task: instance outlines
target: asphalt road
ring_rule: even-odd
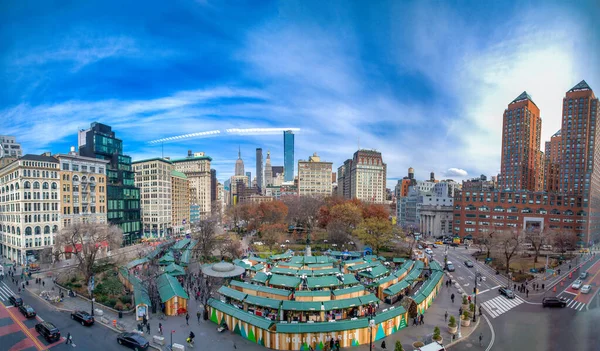
[[[483,264],[476,262],[473,268],[464,267],[464,260],[469,259],[475,262],[469,254],[474,251],[459,247],[448,249],[448,259],[454,263],[456,271],[452,273],[454,280],[463,285],[466,292],[471,294],[474,281],[474,272],[481,271],[487,279],[479,284],[478,304],[484,304],[485,318],[475,332],[465,340],[451,347],[451,351],[482,350],[580,350],[584,351],[600,350],[600,334],[595,326],[600,320],[600,299],[595,294],[600,288],[600,256],[588,262],[579,270],[573,273],[572,278],[566,277],[563,287],[559,283],[556,291],[532,292],[529,299],[522,298],[520,293],[515,300],[508,300],[497,293],[498,287],[507,285],[507,281]],[[592,284],[592,294],[584,295],[570,288],[571,283],[577,278],[581,270],[590,270],[590,275],[583,284]],[[541,301],[544,296],[559,296],[569,300],[567,308],[542,308]],[[444,248],[433,249],[437,259],[443,263]],[[479,335],[482,335],[482,347],[479,343]],[[490,307],[497,308],[493,312]]]
[[[0,329],[4,325],[14,324],[12,332],[0,336],[0,349],[4,350],[19,351],[25,350],[29,351],[49,349],[53,351],[70,350],[74,349],[95,351],[118,350],[130,350],[117,344],[115,332],[101,325],[94,325],[86,328],[70,318],[70,313],[57,311],[25,290],[21,295],[25,303],[31,305],[41,319],[53,323],[60,331],[63,338],[70,332],[75,346],[65,344],[64,339],[57,343],[49,344],[32,329],[40,321],[34,320],[28,320],[22,321],[22,328],[17,328],[19,323],[14,323],[14,319],[21,316],[17,309],[12,307],[3,299],[2,303],[6,305],[12,318],[0,318]],[[17,293],[17,288],[10,280],[5,278],[0,284],[4,291],[11,290]]]

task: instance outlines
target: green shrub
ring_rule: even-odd
[[[468,304],[468,299],[466,295],[463,295],[462,302],[463,306],[464,305]]]
[[[400,341],[396,341],[394,351],[404,351],[403,347]]]
[[[128,304],[129,303],[130,305],[132,298],[131,300],[131,296],[127,295],[124,295],[119,298],[122,303],[124,304]]]
[[[441,336],[441,332],[439,327],[437,325],[434,329],[433,335],[433,339],[437,341],[438,340],[440,340]]]
[[[124,288],[123,284],[115,277],[108,277],[102,282],[103,286],[103,291],[108,295],[119,295],[123,292]]]
[[[82,286],[82,284],[80,283],[74,283],[70,285],[74,288],[81,288]]]
[[[475,305],[474,303],[470,303],[469,308],[469,309],[471,312],[475,312]]]
[[[449,323],[448,326],[452,328],[456,327],[457,326],[455,317],[451,315],[449,319]]]
[[[470,319],[470,316],[468,311],[464,311],[463,314],[463,319],[466,319],[464,320]]]
[[[77,278],[76,277],[72,277],[70,280],[71,283],[75,283],[77,280]]]
[[[94,290],[94,294],[103,294],[105,293],[104,289],[104,285],[101,283],[100,283],[96,285]]]
[[[108,297],[105,295],[96,295],[94,296],[97,302],[102,304],[106,304]]]
[[[111,306],[113,306],[119,301],[115,298],[111,298],[113,297],[109,298],[108,298],[106,302],[106,305]]]

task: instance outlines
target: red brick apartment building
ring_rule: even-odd
[[[523,191],[491,192],[473,192],[464,191],[455,193],[454,202],[454,208],[453,234],[462,237],[469,235],[476,237],[478,233],[488,232],[494,230],[522,230],[530,228],[568,230],[580,235],[584,233],[588,215],[582,208],[582,196],[567,196],[559,194]]]

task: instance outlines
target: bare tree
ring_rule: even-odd
[[[550,229],[547,233],[550,241],[554,247],[558,248],[561,253],[566,251],[568,249],[575,247],[577,242],[577,236],[575,232],[571,230],[557,229]]]
[[[506,231],[496,231],[494,235],[494,240],[497,240],[497,246],[499,251],[504,257],[506,265],[506,273],[509,274],[510,263],[511,259],[516,255],[518,248],[521,242],[521,238],[518,231],[504,230]]]
[[[310,231],[315,227],[318,220],[319,210],[325,203],[324,198],[317,196],[287,196],[282,198],[283,203],[288,207],[288,212],[287,219],[288,223],[298,227],[299,226],[304,227],[305,230]]]
[[[528,230],[530,231],[525,231],[523,236],[525,242],[531,244],[532,248],[535,253],[534,259],[534,263],[538,262],[539,251],[540,253],[542,246],[546,244],[549,240],[546,233],[542,233],[541,231],[537,230]]]
[[[222,254],[227,255],[234,259],[241,257],[242,253],[242,246],[241,242],[238,238],[233,235],[229,235],[223,238],[221,249]]]
[[[495,229],[489,232],[482,232],[478,234],[476,238],[477,240],[477,244],[480,248],[480,250],[486,252],[486,258],[490,258],[492,250],[497,246],[498,242],[496,235],[496,233],[500,231],[499,229]]]
[[[63,229],[56,235],[54,249],[56,253],[61,254],[70,253],[77,259],[78,265],[78,270],[84,275],[86,283],[89,280],[93,273],[94,264],[99,254],[102,250],[119,248],[123,238],[123,233],[121,229],[114,225],[99,223],[75,223]]]
[[[199,221],[193,224],[191,228],[191,237],[199,242],[198,243],[195,250],[197,250],[202,258],[206,259],[211,256],[214,250],[218,248],[220,241],[217,232],[217,219],[214,217],[209,217],[208,219]]]
[[[327,226],[328,239],[329,243],[334,244],[341,245],[347,243],[350,237],[349,234],[350,229],[349,226],[340,220],[335,219],[329,222]]]

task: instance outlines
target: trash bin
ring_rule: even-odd
[[[124,312],[120,311],[118,313],[118,318],[121,319],[123,318],[123,313]]]

